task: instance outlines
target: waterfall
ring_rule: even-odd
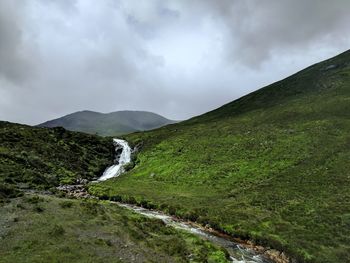
[[[124,172],[124,170],[123,166],[131,161],[131,149],[127,142],[125,140],[117,139],[113,139],[113,142],[116,147],[115,149],[116,153],[121,147],[122,151],[119,157],[119,159],[117,155],[116,157],[117,161],[116,159],[116,164],[109,167],[105,170],[103,174],[98,180],[99,181],[104,181],[113,177],[116,177],[120,175],[120,174]]]

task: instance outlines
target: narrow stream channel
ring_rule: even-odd
[[[231,262],[238,263],[273,263],[273,261],[258,253],[255,250],[244,247],[228,238],[220,237],[205,229],[190,223],[176,219],[163,213],[132,205],[111,201],[111,202],[145,216],[162,220],[165,224],[175,228],[187,231],[197,235],[213,243],[226,249],[230,256]],[[119,156],[117,155],[118,160],[116,160],[116,164],[110,167],[108,167],[98,181],[103,181],[120,175],[123,171],[123,165],[131,161],[131,149],[126,141],[119,139],[114,139],[113,141],[116,147],[116,153],[120,152]]]
[[[193,225],[187,222],[181,221],[172,217],[157,211],[155,211],[132,205],[116,202],[112,202],[122,207],[126,208],[135,212],[151,218],[156,218],[161,220],[167,225],[174,227],[174,228],[184,230],[200,236],[205,239],[210,241],[215,244],[226,249],[230,256],[231,262],[238,263],[272,263],[273,261],[269,260],[263,255],[257,254],[254,250],[246,248],[226,238],[221,237],[217,236],[210,232],[203,229],[199,226]]]

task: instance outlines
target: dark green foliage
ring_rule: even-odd
[[[61,225],[55,224],[49,233],[52,237],[57,237],[62,236],[65,232],[64,228]]]
[[[75,204],[71,201],[63,201],[59,204],[61,208],[70,208]]]
[[[13,185],[5,183],[0,183],[0,202],[8,198],[12,198],[17,197],[22,195],[22,193],[16,189]]]
[[[90,187],[89,191],[97,195],[120,196],[123,202],[132,199],[140,204],[149,203],[171,214],[191,219],[233,235],[284,251],[302,262],[350,262],[350,189],[350,50],[336,57],[308,68],[290,77],[250,94],[209,113],[178,124],[170,125],[153,131],[131,134],[126,137],[132,145],[139,145],[138,163],[131,171],[117,178]]]
[[[87,213],[92,215],[103,214],[104,212],[104,207],[95,200],[83,200],[80,204],[81,208]]]
[[[2,188],[12,186],[24,188],[49,189],[60,184],[75,183],[78,178],[85,178],[90,180],[101,175],[104,169],[112,162],[114,151],[110,138],[104,138],[92,135],[67,131],[62,128],[55,128],[51,129],[43,128],[38,128],[5,122],[0,122],[0,189],[0,193],[4,192]]]
[[[31,195],[29,196],[24,198],[24,200],[28,203],[35,204],[39,204],[37,203],[43,202],[44,199],[40,197],[37,195]]]
[[[77,131],[106,136],[114,136],[139,131],[149,130],[161,127],[168,124],[175,123],[175,121],[169,120],[155,113],[140,111],[121,111],[104,114],[104,113],[89,111],[80,111],[67,115],[63,117],[40,124],[39,126],[46,127],[55,127],[60,126],[72,131]]]
[[[42,206],[38,205],[37,204],[34,208],[34,211],[40,213],[44,211],[44,208]]]

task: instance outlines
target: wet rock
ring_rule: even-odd
[[[288,257],[282,252],[280,252],[274,249],[268,249],[270,250],[266,250],[265,253],[267,256],[275,262],[278,263],[289,263],[290,261]]]
[[[76,180],[76,184],[79,185],[85,185],[89,183],[89,180],[81,178],[79,178]]]
[[[69,196],[76,198],[97,198],[92,196],[86,191],[84,184],[77,184],[75,185],[62,185],[56,188],[58,190],[64,192]]]

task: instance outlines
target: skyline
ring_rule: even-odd
[[[89,0],[63,1],[18,1],[0,0],[0,119],[27,124],[36,124],[80,110],[107,112],[123,110],[142,110],[155,112],[170,119],[183,120],[212,110],[264,86],[284,78],[306,67],[347,50],[350,46],[350,31],[347,26],[350,20],[346,13],[350,6],[350,2],[338,0],[337,4],[321,1],[314,3],[299,1],[294,2],[270,0],[262,4],[257,1],[191,1],[116,1],[108,0],[97,2]]]

